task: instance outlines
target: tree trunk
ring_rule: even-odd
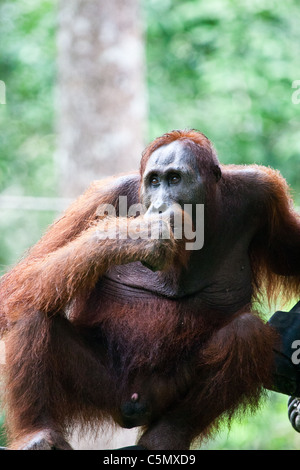
[[[146,105],[144,85],[144,51],[139,6],[139,0],[79,0],[65,1],[61,0],[59,10],[58,55],[58,142],[57,161],[61,186],[60,195],[66,197],[74,197],[84,191],[91,181],[117,173],[138,169],[141,152],[144,146]]]
[[[91,181],[120,172],[124,172],[138,169],[142,150],[145,144],[146,95],[144,87],[144,49],[139,7],[139,0],[60,0],[59,10],[58,53],[58,84],[57,88],[58,136],[57,164],[60,184],[60,197],[75,197],[84,191]],[[108,428],[104,434],[100,433],[97,439],[90,444],[90,435],[74,434],[72,442],[77,449],[93,448],[102,449],[134,444],[136,431],[123,430],[115,434]]]

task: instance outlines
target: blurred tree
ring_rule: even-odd
[[[95,0],[91,1],[75,0],[68,2],[61,0],[59,4],[58,47],[58,80],[57,109],[58,121],[57,130],[58,136],[57,163],[59,171],[60,194],[67,197],[76,196],[84,191],[91,181],[120,172],[138,169],[141,153],[145,144],[145,124],[146,112],[144,64],[144,45],[140,15],[139,0]],[[112,436],[108,444],[102,434],[92,443],[91,436],[73,435],[76,448],[90,448],[120,447],[122,438],[127,441],[124,445],[134,438],[128,431]]]
[[[138,168],[141,152],[145,143],[145,118],[146,114],[144,80],[144,47],[140,17],[139,0],[95,0],[91,1],[75,0],[68,2],[61,0],[59,6],[58,59],[58,142],[57,161],[60,171],[61,193],[67,196],[76,196],[84,190],[92,180],[116,173]]]

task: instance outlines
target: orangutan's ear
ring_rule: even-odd
[[[215,165],[213,168],[213,172],[215,176],[216,180],[217,183],[220,179],[221,179],[222,175],[221,169],[219,165]]]

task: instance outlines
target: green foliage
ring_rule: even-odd
[[[300,106],[292,103],[292,82],[299,78],[300,11],[298,2],[294,0],[283,2],[267,0],[238,2],[231,0],[183,0],[146,0],[145,5],[147,24],[147,58],[150,118],[149,123],[149,140],[169,130],[189,127],[201,130],[213,141],[223,163],[258,163],[279,169],[286,178],[294,190],[298,203],[300,199]]]
[[[6,445],[6,437],[3,429],[4,415],[0,415],[0,447]]]
[[[50,1],[25,0],[27,1],[5,1],[0,4],[1,49],[0,62],[0,76],[6,85],[6,105],[0,105],[0,126],[2,130],[0,144],[0,192],[9,190],[10,194],[49,195],[55,194],[53,157],[55,140],[54,133],[53,114],[55,67],[55,2]]]
[[[204,448],[210,450],[299,450],[300,438],[298,433],[294,431],[287,418],[287,405],[288,397],[270,392],[268,397],[261,409],[255,415],[249,416],[233,423],[230,430],[224,429],[218,434],[216,438],[206,444]]]
[[[0,80],[4,80],[6,87],[6,105],[0,105],[0,194],[40,196],[56,196],[56,180],[54,160],[55,139],[54,118],[54,90],[56,70],[55,59],[56,3],[50,0],[26,0],[22,1],[14,0],[0,2],[0,39],[1,43],[0,66]],[[36,212],[6,211],[0,210],[0,274],[20,257],[26,249],[38,239],[44,229],[53,219],[53,214]]]

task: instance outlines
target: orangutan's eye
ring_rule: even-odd
[[[168,179],[169,183],[170,184],[178,184],[180,182],[181,178],[179,174],[177,174],[173,173],[173,175],[172,173]]]
[[[151,175],[150,181],[149,179],[151,185],[154,186],[158,186],[160,182],[160,181],[157,175],[153,175],[152,177]]]

